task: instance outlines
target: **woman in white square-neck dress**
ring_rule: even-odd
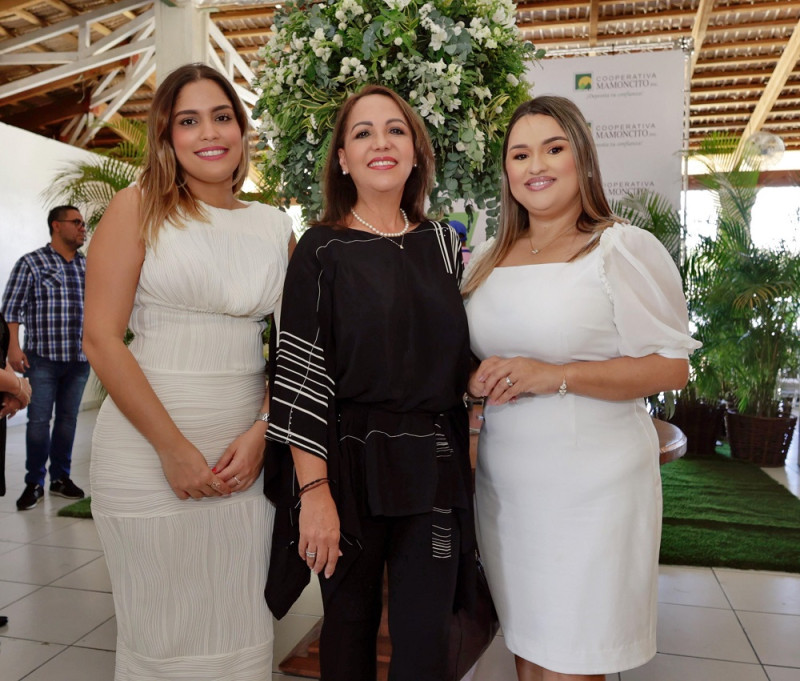
[[[613,216],[603,193],[597,155],[587,124],[575,104],[561,97],[539,97],[520,106],[513,116],[505,139],[501,222],[497,237],[475,250],[464,283],[472,349],[481,362],[469,381],[470,395],[487,398],[479,448],[476,487],[479,546],[508,647],[515,654],[519,680],[594,679],[643,664],[654,655],[661,498],[657,437],[642,397],[686,384],[689,353],[700,345],[688,335],[687,309],[677,268],[656,237]]]

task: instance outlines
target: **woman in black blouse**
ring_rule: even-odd
[[[390,628],[393,651],[389,677],[392,681],[443,681],[448,637],[462,559],[473,549],[467,415],[462,401],[469,367],[468,330],[458,288],[462,268],[458,235],[448,225],[428,220],[423,209],[434,175],[433,153],[425,127],[407,103],[386,87],[368,86],[344,102],[337,119],[324,176],[325,209],[322,218],[301,237],[290,264],[284,289],[268,437],[290,445],[294,464],[293,495],[300,498],[299,541],[292,549],[320,578],[324,604],[324,622],[321,637],[322,681],[375,681],[376,636],[380,618],[384,564],[388,567]],[[282,589],[275,579],[266,592]]]

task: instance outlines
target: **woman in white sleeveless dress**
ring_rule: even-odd
[[[92,508],[111,576],[118,627],[116,681],[199,680],[261,681],[270,678],[272,665],[272,619],[262,595],[266,578],[273,511],[263,495],[261,477],[267,423],[259,417],[267,402],[261,335],[264,319],[278,303],[293,238],[290,217],[274,208],[240,202],[236,197],[248,169],[246,114],[228,81],[210,67],[190,64],[171,73],[157,91],[149,117],[147,159],[138,185],[117,193],[93,237],[87,262],[85,351],[109,395],[99,414],[93,440],[91,474]],[[127,325],[135,336],[129,348],[122,343]]]
[[[472,349],[482,362],[470,379],[469,393],[486,397],[476,476],[478,542],[508,648],[516,655],[519,681],[603,680],[604,675],[644,664],[654,655],[661,503],[657,437],[642,397],[683,386],[688,376],[688,354],[699,345],[688,334],[688,317],[679,274],[667,251],[652,234],[615,220],[604,195],[596,152],[588,126],[574,103],[559,97],[538,97],[520,106],[511,118],[503,149],[504,166],[501,217],[497,238],[473,253],[464,288]]]

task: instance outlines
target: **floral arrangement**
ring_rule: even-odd
[[[464,199],[469,214],[473,208],[486,209],[490,222],[498,212],[501,145],[505,126],[515,107],[529,97],[529,84],[522,79],[528,65],[545,53],[522,41],[515,23],[516,5],[510,0],[327,0],[314,4],[289,4],[275,13],[274,33],[253,65],[260,96],[252,117],[261,119],[260,147],[266,151],[262,168],[266,201],[287,207],[294,200],[302,206],[305,220],[318,216],[321,206],[320,174],[326,158],[336,111],[345,98],[366,83],[378,83],[394,89],[412,105],[427,125],[437,159],[436,186],[431,196],[431,212],[446,212],[455,200]]]

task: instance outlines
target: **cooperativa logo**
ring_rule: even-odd
[[[582,74],[575,74],[575,90],[588,90],[592,89],[592,73],[584,73]]]

